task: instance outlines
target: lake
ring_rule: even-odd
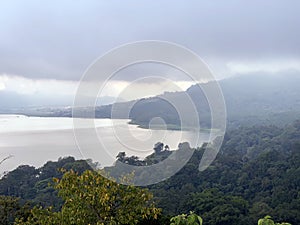
[[[170,149],[176,149],[179,143],[188,141],[192,147],[200,146],[204,142],[208,142],[211,138],[208,133],[201,133],[189,131],[142,129],[135,125],[130,125],[127,120],[95,119],[93,128],[87,125],[88,119],[79,119],[81,125],[77,128],[77,135],[75,139],[73,124],[73,118],[37,117],[29,117],[21,115],[0,115],[0,160],[9,155],[14,156],[0,164],[0,174],[6,171],[10,171],[20,165],[31,165],[39,167],[50,160],[54,161],[61,157],[72,156],[77,159],[88,158],[98,162],[103,166],[112,165],[118,152],[125,151],[127,155],[135,155],[142,158],[152,153],[154,144],[160,142],[169,145]],[[96,136],[91,135],[91,132],[96,134]]]

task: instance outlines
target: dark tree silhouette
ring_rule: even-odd
[[[154,149],[155,153],[159,153],[163,150],[164,146],[164,144],[160,142],[158,142],[154,145]]]
[[[124,162],[124,161],[126,157],[126,153],[124,152],[119,152],[117,156],[116,155],[117,160],[120,160],[118,161]]]

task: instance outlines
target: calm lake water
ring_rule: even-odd
[[[209,133],[199,133],[188,131],[154,130],[138,128],[136,125],[129,125],[127,120],[94,119],[95,128],[87,126],[87,119],[80,119],[80,127],[77,127],[77,133],[80,137],[75,138],[72,118],[54,118],[30,117],[19,115],[0,115],[0,160],[9,155],[14,156],[0,165],[0,174],[13,169],[20,165],[31,165],[39,167],[50,160],[56,160],[60,157],[73,156],[77,159],[86,158],[90,158],[98,162],[103,166],[112,165],[118,152],[125,151],[127,155],[136,155],[142,158],[152,153],[154,144],[160,141],[170,146],[170,149],[176,149],[178,144],[186,141],[190,143],[192,147],[200,146],[205,141],[210,141]],[[95,132],[96,136],[91,135],[91,132]]]

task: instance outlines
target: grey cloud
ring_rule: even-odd
[[[300,13],[299,15],[300,2],[291,0],[287,1],[276,0],[272,1],[244,1],[240,0],[218,1],[107,1],[32,1],[0,1],[0,24],[1,28],[0,43],[0,73],[15,74],[31,78],[48,78],[78,80],[92,61],[112,48],[124,43],[146,39],[155,39],[176,42],[189,48],[207,60],[208,64],[223,67],[217,64],[239,59],[250,60],[264,58],[292,57],[300,59]],[[131,73],[127,76],[136,76]]]

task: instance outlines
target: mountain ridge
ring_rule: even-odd
[[[235,76],[218,81],[222,91],[227,110],[227,114],[228,124],[233,126],[265,123],[266,124],[274,123],[277,125],[282,125],[298,119],[300,114],[300,77],[299,73],[293,72],[288,73],[274,74],[256,74]],[[107,118],[130,119],[132,123],[148,128],[152,119],[158,117],[162,118],[171,129],[181,126],[180,118],[176,108],[176,103],[181,105],[188,104],[183,100],[188,96],[193,100],[200,118],[200,126],[209,128],[211,118],[209,104],[203,92],[198,85],[193,85],[185,91],[179,92],[165,92],[157,96],[124,102],[119,102],[112,104],[95,107],[95,114],[96,118]],[[48,107],[42,113],[38,110],[32,110],[28,112],[24,110],[21,112],[30,116],[57,116],[72,117],[72,107],[54,108]],[[81,109],[83,116],[85,111],[92,109],[89,106]],[[186,105],[186,112],[188,116],[191,112]],[[201,86],[210,86],[210,82],[201,84]]]

